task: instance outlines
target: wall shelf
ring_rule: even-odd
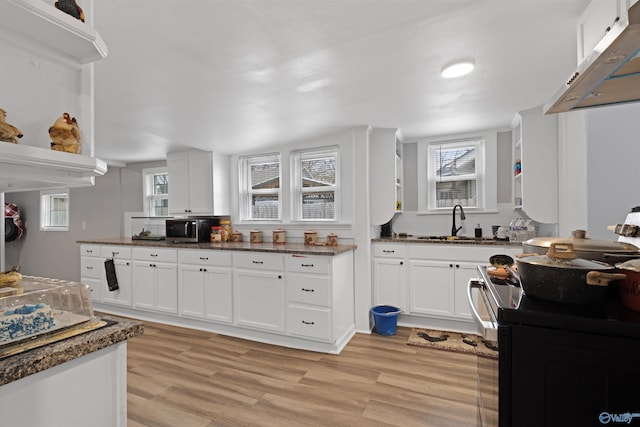
[[[6,193],[29,190],[38,190],[50,188],[71,187],[81,187],[93,185],[94,176],[103,175],[108,170],[105,162],[99,159],[83,155],[63,152],[42,148],[4,142],[0,142],[0,192]]]
[[[0,5],[0,26],[37,44],[56,54],[67,57],[80,64],[87,64],[105,58],[107,54],[107,47],[97,31],[87,24],[59,10],[52,5],[40,0],[1,0]]]

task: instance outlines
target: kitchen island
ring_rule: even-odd
[[[245,339],[319,352],[339,353],[355,334],[354,303],[353,245],[321,246],[292,243],[277,244],[271,243],[230,242],[180,243],[161,241],[132,240],[128,237],[77,241],[81,246],[81,281],[91,287],[94,306],[104,312],[167,324],[204,330]],[[118,288],[109,287],[103,265],[106,259],[114,259]]]
[[[100,316],[107,324],[100,328],[0,359],[0,417],[4,426],[43,426],[52,425],[106,427],[127,425],[126,344],[128,339],[143,333],[143,325],[139,321],[112,316]]]

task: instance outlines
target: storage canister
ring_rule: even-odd
[[[250,233],[250,242],[253,243],[262,243],[262,231],[256,230],[251,230]]]
[[[338,242],[337,241],[338,237],[335,233],[331,233],[327,235],[327,245],[330,246],[337,246]]]
[[[231,239],[233,232],[231,224],[231,221],[227,220],[223,220],[219,222],[223,229],[222,240],[223,241],[231,241]]]
[[[273,243],[276,244],[282,244],[286,243],[286,231],[283,229],[275,229],[277,230],[273,230],[272,239]]]
[[[232,239],[231,237],[232,242],[242,242],[242,233],[238,231],[232,233]]]
[[[304,244],[311,245],[313,245],[317,243],[317,232],[312,230],[308,230],[304,232]]]
[[[223,227],[219,226],[212,226],[211,229],[211,234],[210,238],[211,242],[222,242],[223,240]]]

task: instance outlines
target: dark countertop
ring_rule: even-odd
[[[143,333],[144,328],[142,322],[136,320],[108,315],[98,315],[99,319],[117,322],[100,328],[23,352],[0,360],[0,386],[4,385],[99,350],[105,348]]]
[[[472,238],[464,238],[456,240],[421,239],[422,236],[408,236],[406,237],[397,237],[377,238],[373,238],[371,242],[386,243],[391,243],[395,244],[398,243],[421,244],[443,244],[466,245],[484,245],[507,246],[512,246],[517,247],[523,244],[520,242],[511,242],[507,240],[500,240],[489,238],[482,238],[478,239]]]
[[[120,245],[146,247],[169,248],[194,249],[217,250],[246,251],[298,254],[316,255],[333,256],[356,249],[357,245],[339,245],[334,247],[328,246],[312,246],[299,243],[292,243],[276,244],[269,242],[261,243],[239,242],[227,242],[213,243],[209,242],[197,243],[180,243],[164,241],[134,240],[130,238],[106,238],[102,239],[80,240],[76,243],[85,244]]]

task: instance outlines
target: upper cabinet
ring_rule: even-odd
[[[3,67],[0,91],[3,95],[0,107],[7,111],[7,122],[21,129],[24,135],[18,144],[0,142],[0,192],[35,190],[51,188],[89,186],[94,184],[94,177],[106,174],[106,163],[94,157],[94,108],[92,63],[107,56],[107,47],[97,31],[89,25],[55,8],[53,1],[31,0],[1,0],[0,5],[0,36],[3,40],[3,48],[0,57]],[[78,120],[82,135],[82,155],[51,150],[48,129],[63,112],[68,112]],[[86,16],[90,17],[89,5],[83,5]]]
[[[584,61],[603,38],[610,31],[614,24],[626,16],[628,9],[638,0],[591,0],[579,18],[577,26],[577,54],[578,64]]]
[[[371,204],[371,225],[381,225],[390,221],[396,212],[402,212],[403,200],[402,148],[400,132],[395,128],[373,128],[370,137],[370,182]]]
[[[514,208],[537,222],[554,224],[558,222],[558,154],[557,131],[557,115],[543,115],[542,107],[516,113],[512,123],[513,147],[513,194]]]
[[[97,31],[85,23],[59,10],[52,5],[41,0],[1,0],[0,5],[0,25],[4,28],[31,41],[50,52],[63,57],[67,57],[80,64],[87,64],[103,58],[107,56],[107,47]]]
[[[191,150],[182,152],[167,153],[167,166],[170,183],[169,188],[169,214],[182,216],[187,215],[229,215],[230,211],[229,198],[229,158],[225,155],[197,150]]]

